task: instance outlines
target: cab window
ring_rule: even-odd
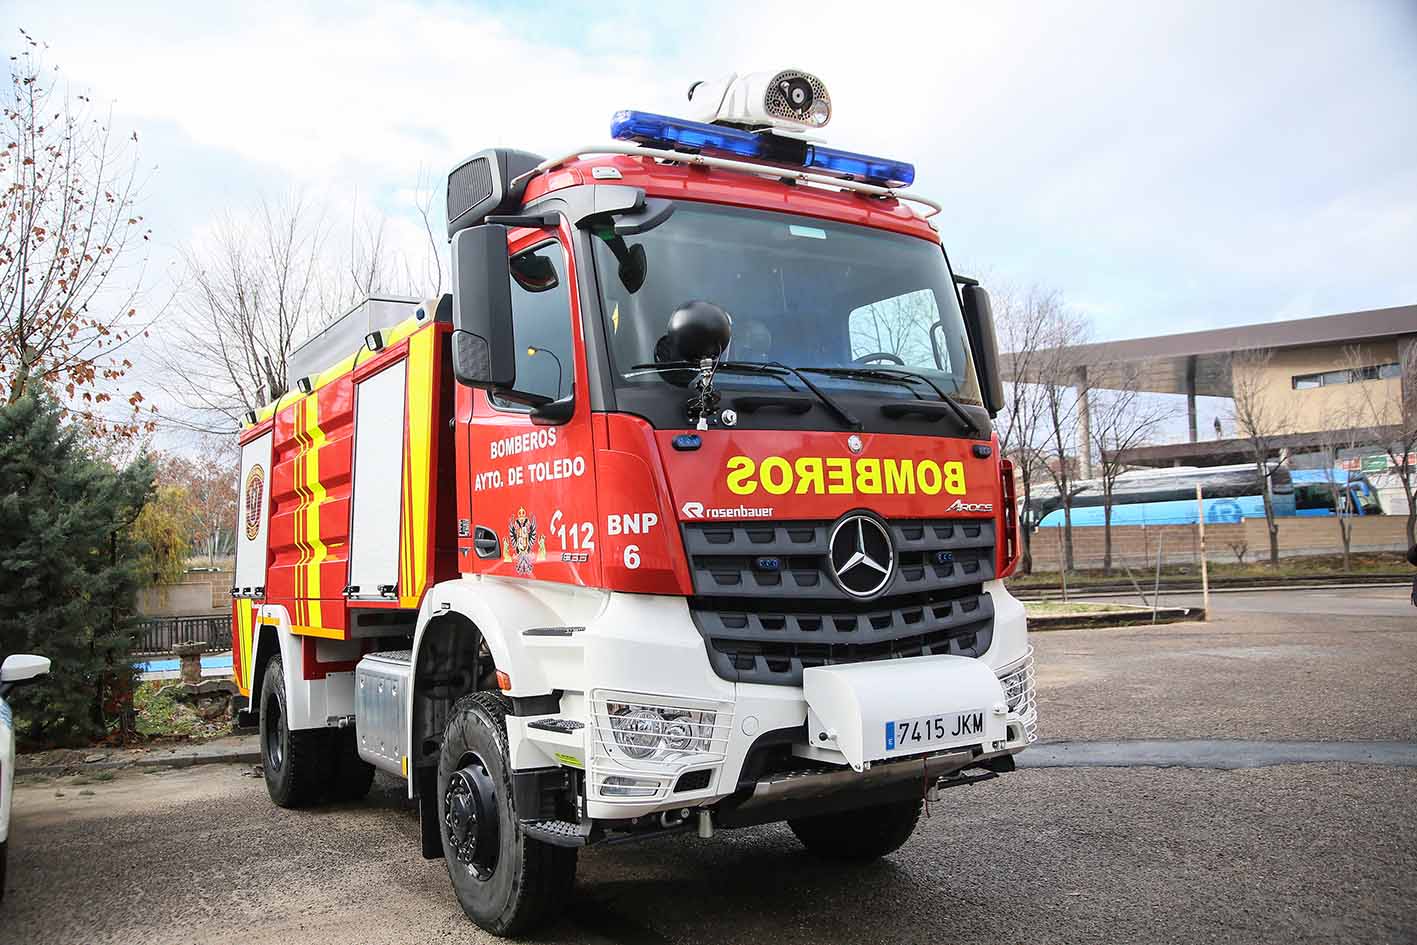
[[[566,276],[565,256],[561,243],[552,241],[518,254],[511,259],[511,294],[516,347],[516,390],[556,400],[572,394],[574,379],[572,348],[570,289]],[[515,410],[527,408],[494,395],[492,399],[498,407]]]

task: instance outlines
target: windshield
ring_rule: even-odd
[[[955,291],[940,246],[919,238],[807,217],[680,202],[665,223],[639,235],[595,239],[595,251],[613,367],[621,384],[650,386],[683,383],[683,374],[651,367],[680,359],[664,337],[670,315],[687,301],[705,300],[723,307],[732,317],[732,341],[724,359],[736,362],[777,363],[810,372],[819,387],[890,398],[939,398],[931,385],[890,375],[904,371],[926,377],[937,389],[966,403],[981,403]],[[720,373],[719,387],[801,386],[780,374]]]

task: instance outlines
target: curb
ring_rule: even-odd
[[[1087,614],[1028,617],[1027,624],[1029,632],[1094,628],[1111,628],[1153,625],[1152,611],[1138,611],[1110,612]],[[1203,607],[1164,607],[1157,610],[1155,617],[1155,625],[1199,621],[1203,621],[1207,615]]]
[[[19,762],[16,767],[16,775],[57,775],[80,774],[88,771],[115,770],[130,768],[183,768],[211,764],[259,764],[261,759],[259,747],[234,746],[219,751],[187,752],[129,758],[118,758],[95,762],[83,762],[26,766]]]
[[[1295,579],[1295,583],[1255,582],[1210,582],[1210,594],[1221,593],[1274,590],[1333,589],[1410,586],[1412,576],[1396,575],[1374,575],[1371,581],[1351,575],[1340,579],[1309,578]],[[1114,595],[1135,595],[1136,591],[1130,584],[1083,584],[1074,586],[1069,584],[1069,597],[1078,597]],[[1049,598],[1061,592],[1061,584],[1013,589],[1009,591],[1018,600],[1031,600]],[[1159,589],[1161,594],[1199,592],[1203,589],[1199,580],[1182,582],[1162,583]],[[1152,591],[1152,585],[1143,584],[1143,590],[1149,595]]]

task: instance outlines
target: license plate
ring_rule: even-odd
[[[894,752],[913,753],[944,745],[948,746],[977,743],[984,734],[984,712],[979,710],[966,711],[888,721],[885,724],[885,751]]]

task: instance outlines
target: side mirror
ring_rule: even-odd
[[[504,225],[488,224],[459,230],[452,238],[453,340],[453,371],[458,382],[481,389],[513,388],[516,377],[516,351],[513,327],[507,230]]]
[[[48,673],[51,666],[51,660],[46,657],[28,654],[15,654],[6,658],[0,666],[0,695],[17,685],[29,682]]]
[[[962,288],[963,314],[984,404],[991,418],[996,417],[1003,408],[1004,402],[1000,364],[990,298],[986,290],[977,284],[964,284]]]

